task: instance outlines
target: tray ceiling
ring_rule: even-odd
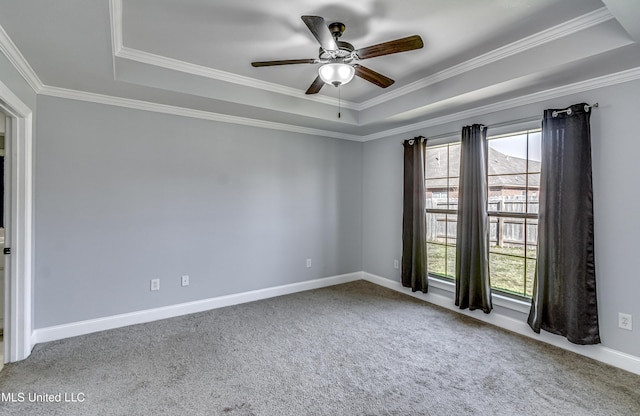
[[[89,1],[69,0],[0,0],[0,24],[6,33],[3,50],[23,62],[31,82],[40,93],[116,102],[145,103],[156,108],[178,109],[203,117],[310,132],[331,137],[366,140],[476,108],[487,108],[520,97],[621,74],[635,74],[640,67],[639,28],[640,6],[624,0],[467,0],[421,0],[398,2],[383,0],[340,2],[321,0],[286,1],[136,0]],[[342,21],[347,27],[342,39],[359,48],[415,34],[420,35],[426,44],[423,49],[365,60],[360,63],[397,81],[385,90],[358,78],[339,89],[342,118],[337,119],[338,89],[327,85],[315,97],[303,94],[317,74],[317,64],[254,68],[249,63],[258,60],[317,58],[318,44],[299,17],[303,15],[322,15],[327,22]]]

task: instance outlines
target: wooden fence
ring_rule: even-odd
[[[527,198],[523,196],[501,196],[490,199],[488,208],[489,212],[508,213],[510,217],[504,217],[489,215],[490,228],[489,232],[491,245],[502,247],[522,247],[525,243],[529,246],[535,246],[537,242],[537,218],[524,218],[538,212],[538,197]],[[427,213],[427,241],[445,244],[455,244],[457,214]],[[444,198],[429,198],[427,202],[427,208],[448,209],[457,209],[457,201]],[[513,217],[512,214],[522,213],[523,217]]]

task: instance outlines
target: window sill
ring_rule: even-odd
[[[492,302],[494,305],[528,315],[530,308],[530,302],[513,298],[503,295],[495,293],[492,293]],[[432,287],[455,294],[455,282],[439,278],[430,276],[428,277],[429,285]]]

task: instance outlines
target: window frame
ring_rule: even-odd
[[[527,288],[528,284],[527,273],[529,260],[533,260],[537,263],[537,256],[534,258],[528,256],[528,247],[532,245],[528,240],[528,226],[529,221],[536,221],[536,228],[539,217],[538,212],[529,212],[530,175],[540,175],[540,171],[530,171],[530,140],[529,135],[537,133],[541,133],[541,127],[522,130],[516,130],[499,134],[495,134],[487,137],[488,142],[492,140],[523,135],[527,135],[526,142],[526,154],[525,171],[521,172],[491,175],[489,171],[488,151],[486,156],[487,158],[487,212],[490,222],[492,217],[499,219],[517,219],[522,220],[523,230],[523,255],[508,254],[492,252],[491,239],[489,242],[489,260],[491,264],[491,254],[510,257],[519,258],[523,259],[523,292],[513,292],[506,289],[491,286],[491,289],[500,293],[505,296],[514,297],[518,299],[531,300],[531,297],[527,295]],[[491,211],[488,209],[490,201],[490,191],[489,178],[493,176],[502,176],[508,176],[525,175],[525,184],[523,188],[525,192],[525,198],[524,202],[525,212],[517,212]],[[539,194],[539,187],[537,191]]]
[[[524,258],[524,295],[492,286],[493,297],[496,304],[524,312],[528,310],[531,299],[526,293],[528,257],[526,247],[530,245],[527,238],[528,221],[538,220],[539,216],[537,212],[529,212],[528,196],[529,192],[529,174],[540,174],[540,172],[529,172],[529,140],[527,136],[527,148],[524,191],[526,196],[525,201],[525,212],[513,212],[489,211],[489,192],[487,194],[487,211],[489,217],[502,218],[523,219],[524,235],[523,244],[525,248],[523,256],[514,256]],[[541,131],[540,120],[536,119],[522,123],[497,126],[496,132],[486,139],[490,140],[524,134],[538,133]],[[455,291],[454,277],[428,271],[428,279],[436,287],[449,291]],[[450,134],[445,137],[440,137],[432,143],[427,142],[427,147],[446,147],[448,154],[451,145],[460,144],[460,137]],[[457,217],[458,208],[456,203],[456,209],[425,208],[425,216],[429,214],[453,215]],[[427,194],[427,180],[432,178],[427,178],[427,163],[425,163],[425,199]],[[489,191],[489,179],[490,175],[487,168],[486,184]],[[451,177],[447,171],[447,186]],[[427,245],[434,244],[427,241]],[[445,264],[448,262],[445,256]],[[486,157],[488,158],[488,151]]]
[[[444,255],[445,273],[448,266],[448,250],[451,245],[447,244],[448,236],[448,231],[449,215],[457,217],[458,210],[456,202],[456,209],[444,208],[425,208],[425,216],[427,216],[427,227],[428,225],[428,214],[445,215],[445,222],[446,226],[445,237],[445,243],[437,243],[426,241],[427,251],[429,246],[430,245],[438,245],[444,247]],[[458,137],[456,141],[452,140],[446,143],[436,144],[429,146],[429,140],[427,143],[427,152],[429,147],[437,148],[439,147],[443,147],[447,149],[447,176],[445,177],[427,178],[427,168],[426,157],[425,160],[425,199],[427,194],[427,182],[430,180],[446,180],[447,196],[447,206],[450,206],[448,193],[451,188],[450,180],[453,178],[459,178],[459,176],[451,176],[449,171],[450,165],[449,161],[450,151],[450,146],[455,145],[460,145],[460,138]],[[453,280],[455,276],[439,274],[428,271],[428,274],[438,279]],[[429,262],[427,261],[427,270]],[[427,259],[430,257],[427,254]],[[458,184],[456,183],[456,189]]]

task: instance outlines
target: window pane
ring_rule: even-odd
[[[490,253],[500,254],[524,258],[525,252],[524,247],[515,247],[506,245],[500,246],[496,244],[492,244],[490,247]]]
[[[489,198],[488,205],[488,210],[490,211],[506,213],[525,213],[527,200],[524,195],[494,195]]]
[[[540,172],[541,150],[541,132],[536,132],[532,133],[529,133],[529,172]]]
[[[456,245],[456,233],[457,229],[456,225],[457,225],[456,219],[457,219],[455,215],[446,215],[446,243],[449,245]]]
[[[427,148],[427,161],[425,186],[426,190],[427,250],[428,262],[427,267],[430,274],[453,278],[455,274],[457,203],[458,197],[460,144],[451,144],[442,146]],[[451,213],[443,214],[428,212],[433,209],[446,210]]]
[[[514,174],[510,175],[504,175],[488,176],[488,184],[491,192],[501,191],[498,195],[523,195],[527,183],[526,180],[526,174]]]
[[[447,147],[449,147],[449,176],[452,178],[456,178],[455,184],[457,185],[457,179],[460,174],[460,143],[455,144],[451,144]]]
[[[455,245],[456,243],[457,231],[457,215],[453,215],[449,214],[448,216],[447,214],[447,230],[448,244],[452,244]]]
[[[456,263],[456,249],[455,245],[448,245],[447,248],[447,252],[446,256],[447,260],[447,276],[453,278],[455,278]]]
[[[458,210],[459,182],[459,177],[453,177],[449,179],[448,195],[449,197],[447,208],[453,210]]]
[[[533,293],[533,288],[535,272],[537,261],[531,259],[527,259],[526,262],[527,271],[526,274],[526,290],[525,295],[528,297],[532,297]]]
[[[490,247],[494,247],[498,245],[499,233],[500,222],[498,218],[491,216],[489,216],[489,242]]]
[[[490,252],[500,253],[518,256],[525,256],[525,238],[524,234],[525,220],[517,218],[502,218],[490,216]]]
[[[427,231],[427,242],[446,244],[446,214],[436,214],[426,213]]]
[[[456,233],[456,225],[457,215],[453,214],[444,214],[426,213],[427,227],[427,269],[429,273],[451,278],[455,277],[455,255]]]
[[[525,267],[525,259],[521,257],[515,257],[493,253],[489,253],[490,269],[490,276],[491,286],[498,289],[521,295],[525,295],[524,285]]]
[[[451,278],[455,278],[455,246],[442,244],[428,243],[427,246],[427,265],[429,273]]]
[[[448,162],[449,158],[448,151],[448,146],[439,146],[437,147],[427,148],[426,153],[426,179],[437,178],[446,178],[448,175]]]
[[[427,243],[427,266],[428,272],[434,274],[445,275],[446,271],[446,246],[442,244]]]
[[[528,195],[528,213],[538,213],[539,203],[539,192],[540,178],[540,174],[528,174],[528,183],[529,185],[527,193]]]
[[[447,179],[446,178],[442,179],[426,179],[426,208],[429,209],[429,208],[446,209],[447,207],[448,194]]]
[[[458,188],[459,178],[455,177],[450,178],[434,179],[426,179],[426,208],[443,209],[457,209]]]
[[[530,257],[536,258],[536,253],[538,237],[538,219],[526,219],[527,233],[527,256]]]
[[[528,219],[527,216],[538,213],[540,178],[540,154],[541,132],[528,133],[489,139],[488,170],[487,180],[488,188],[488,211],[510,216],[489,215],[489,238],[490,276],[492,288],[521,296],[531,297],[535,270],[537,242],[537,219]]]
[[[525,220],[520,218],[503,218],[503,231],[502,242],[504,247],[511,248],[518,248],[520,252],[518,254],[524,256],[525,232]]]
[[[508,173],[526,173],[527,169],[527,133],[522,135],[512,136],[488,140],[488,171],[489,175],[503,174]]]

